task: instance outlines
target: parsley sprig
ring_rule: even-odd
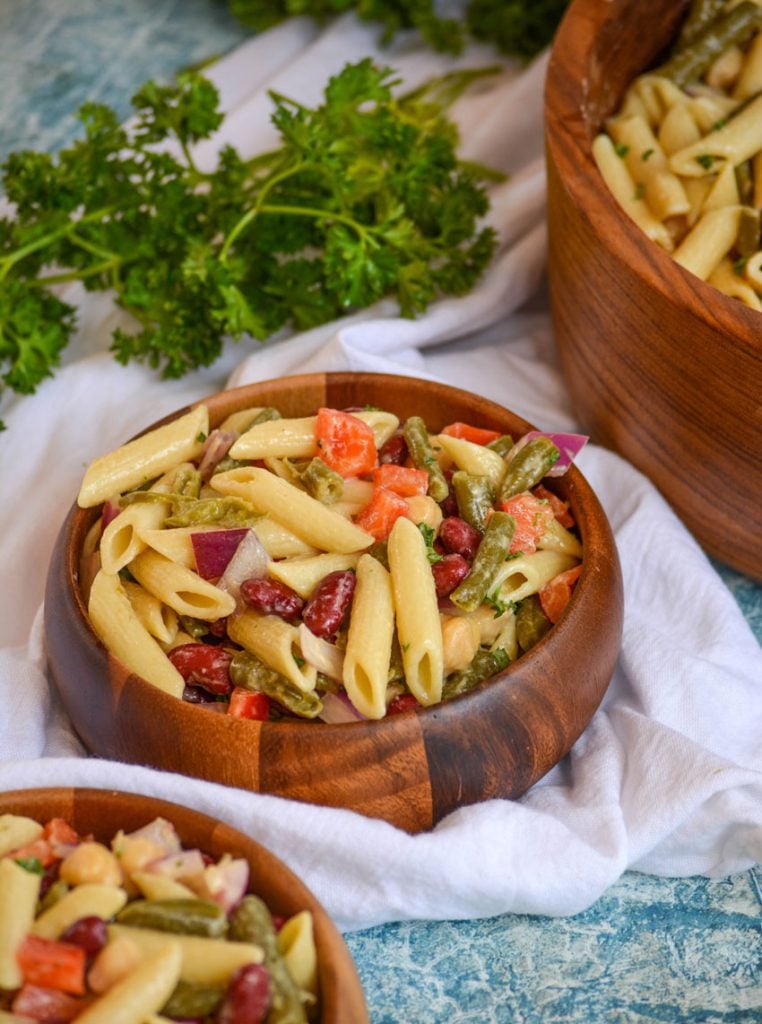
[[[570,0],[467,0],[462,17],[443,17],[438,14],[436,0],[229,0],[230,10],[242,24],[261,31],[291,16],[307,15],[323,23],[331,16],[351,10],[362,20],[377,23],[381,26],[383,43],[389,43],[400,30],[416,29],[424,42],[437,51],[458,54],[469,36],[494,44],[501,52],[523,58],[533,57],[549,43]]]
[[[307,329],[385,297],[395,298],[404,317],[421,313],[438,294],[462,294],[470,290],[494,254],[495,232],[479,223],[489,206],[484,184],[499,175],[457,159],[458,131],[446,115],[447,106],[474,80],[492,69],[451,73],[401,97],[394,94],[400,83],[393,70],[365,60],[348,65],[327,83],[322,103],[312,109],[274,92],[272,121],[281,135],[278,148],[245,161],[231,145],[222,149],[214,172],[201,171],[192,158],[193,144],[210,136],[223,121],[216,88],[199,73],[182,74],[173,86],[148,82],[133,96],[133,126],[124,128],[111,108],[88,102],[79,113],[85,136],[55,156],[31,151],[12,154],[3,166],[3,186],[16,214],[0,221],[0,376],[5,386],[29,394],[57,365],[75,327],[76,311],[57,296],[54,285],[77,279],[90,291],[112,290],[115,302],[134,317],[136,329],[114,331],[112,349],[118,361],[142,360],[171,378],[214,362],[226,336],[265,339],[284,327]]]

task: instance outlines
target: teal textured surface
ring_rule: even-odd
[[[556,919],[511,915],[476,921],[403,923],[352,933],[346,937],[366,991],[373,1024],[476,1024],[605,1022],[609,1024],[762,1022],[762,873],[753,871],[727,879],[661,879],[630,872],[589,910],[572,918]],[[106,102],[126,117],[132,92],[149,77],[170,80],[178,69],[228,51],[248,35],[231,17],[223,0],[0,0],[0,160],[19,148],[55,150],[77,135],[76,109],[85,99]],[[715,563],[758,637],[762,640],[762,587]]]

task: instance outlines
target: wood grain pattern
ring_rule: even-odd
[[[634,0],[574,0],[555,39],[546,81],[545,110],[548,180],[549,272],[552,313],[562,368],[578,415],[595,440],[620,452],[654,482],[707,551],[738,570],[762,580],[759,508],[762,504],[762,463],[759,453],[762,424],[762,316],[683,270],[629,220],[609,193],[591,157],[591,141],[608,115],[615,111],[629,82],[658,58],[673,37],[687,4],[660,0],[646,5]]]
[[[109,842],[120,828],[129,833],[159,816],[173,823],[184,846],[201,849],[216,859],[227,853],[247,860],[250,868],[249,891],[262,897],[273,913],[288,917],[304,909],[312,912],[319,964],[320,1007],[319,1024],[368,1024],[369,1018],[361,986],[353,961],[341,936],[322,906],[296,875],[272,853],[253,840],[222,822],[183,806],[154,798],[114,791],[83,788],[51,788],[0,792],[0,813],[23,814],[44,822],[53,817],[65,818],[82,835],[91,834],[100,841]]]
[[[622,582],[615,545],[603,510],[582,476],[575,468],[551,484],[561,497],[570,501],[585,547],[584,571],[565,615],[539,645],[498,676],[453,702],[377,721],[335,725],[243,721],[176,700],[128,672],[106,652],[88,622],[78,580],[79,551],[95,512],[72,508],[57,542],[49,573],[46,600],[47,647],[51,673],[77,731],[88,749],[102,756],[144,764],[293,799],[356,810],[413,832],[427,829],[457,807],[493,797],[518,797],[559,761],[584,729],[605,693],[618,653],[622,627]],[[404,416],[418,413],[433,430],[459,419],[519,436],[531,426],[496,404],[463,391],[410,378],[371,374],[334,374],[287,378],[232,390],[207,400],[215,424],[235,408],[268,403],[291,415],[307,415],[323,404],[340,408],[372,404]]]

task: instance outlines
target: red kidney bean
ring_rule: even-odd
[[[195,704],[213,704],[217,701],[214,694],[200,686],[192,686],[186,684],[183,691],[182,700],[188,703]]]
[[[355,574],[350,570],[337,570],[324,577],[317,586],[304,609],[302,619],[314,635],[330,640],[334,639],[351,604],[356,584]]]
[[[189,686],[199,686],[216,695],[223,695],[231,692],[232,684],[229,675],[229,667],[233,656],[226,650],[210,644],[190,643],[176,646],[167,656]]]
[[[108,938],[106,925],[103,919],[95,915],[88,915],[73,922],[60,936],[61,941],[75,945],[84,950],[88,957],[93,957],[106,945]]]
[[[256,610],[263,614],[275,614],[287,621],[292,622],[298,619],[304,605],[304,600],[294,591],[282,582],[264,577],[256,577],[244,581],[241,585],[240,592],[245,602]]]
[[[432,564],[431,568],[435,583],[437,598],[447,597],[468,574],[470,570],[470,565],[463,556],[457,553],[449,553],[440,561]]]
[[[449,552],[459,554],[469,561],[473,560],[482,537],[478,530],[462,519],[457,516],[449,516],[443,520],[440,526],[438,536],[444,546]]]
[[[216,1024],[263,1024],[269,1011],[271,1000],[271,984],[269,972],[265,966],[260,964],[249,964],[240,968],[234,973],[228,986],[226,995],[217,1013]]]
[[[404,437],[401,433],[395,433],[384,444],[379,451],[379,464],[386,464],[403,465],[408,457],[408,451],[407,444]]]
[[[387,716],[398,714],[410,709],[414,709],[420,707],[419,703],[412,693],[401,693],[392,698],[387,708]]]

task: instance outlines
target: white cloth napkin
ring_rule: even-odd
[[[511,172],[510,180],[493,191],[492,221],[500,232],[500,253],[478,288],[465,299],[439,301],[418,321],[400,320],[390,302],[288,340],[228,346],[217,366],[174,383],[160,382],[143,366],[119,367],[104,350],[116,319],[107,299],[88,297],[81,308],[81,328],[63,370],[32,396],[6,404],[7,432],[0,441],[0,471],[8,489],[0,511],[0,564],[4,570],[0,646],[0,788],[82,784],[159,795],[219,816],[268,845],[304,879],[344,930],[408,918],[454,919],[518,912],[558,915],[576,913],[589,905],[628,868],[668,875],[718,875],[744,870],[762,858],[762,654],[739,609],[701,551],[650,483],[619,457],[589,445],[578,462],[606,508],[618,543],[625,581],[625,624],[621,657],[603,705],[568,757],[525,797],[515,802],[495,800],[454,812],[430,833],[414,837],[351,812],[307,806],[166,773],[86,757],[46,679],[40,608],[51,547],[87,462],[162,414],[224,386],[309,370],[356,369],[397,372],[450,381],[501,402],[546,430],[576,425],[555,364],[552,333],[542,287],[545,253],[542,91],[545,63],[542,58],[525,71],[506,61],[502,74],[456,105],[465,155]],[[315,102],[328,75],[370,52],[398,69],[411,86],[455,63],[424,51],[407,37],[379,54],[375,30],[347,18],[322,32],[299,20],[249,42],[211,69],[229,113],[221,136],[247,155],[273,142],[266,88],[273,88],[307,102]],[[465,66],[495,62],[493,53],[473,46],[457,63]],[[218,139],[200,148],[199,159],[211,164]]]

